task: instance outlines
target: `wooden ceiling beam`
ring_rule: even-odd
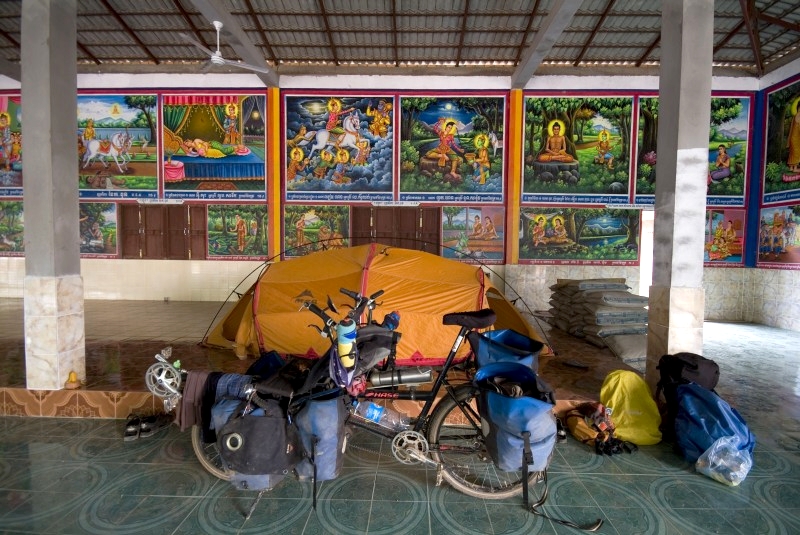
[[[573,64],[576,68],[579,65],[597,33],[602,26],[615,1],[616,0],[609,0],[597,23],[594,27]]]
[[[135,42],[156,65],[160,64],[161,62],[149,49],[130,27],[128,25],[115,9],[111,5],[108,0],[101,0],[101,2],[111,15],[128,35]]]
[[[740,0],[740,4],[742,12],[743,20],[746,26],[756,66],[756,70],[758,77],[762,76],[764,72],[763,60],[760,47],[760,42],[758,32],[758,21],[756,17],[756,12],[754,0]]]

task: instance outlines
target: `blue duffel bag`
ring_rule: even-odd
[[[477,368],[496,362],[518,362],[531,368],[534,372],[538,372],[538,356],[544,346],[542,342],[533,339],[512,329],[502,329],[481,333],[473,331],[468,334],[467,338],[476,359]]]
[[[480,391],[478,408],[482,421],[482,430],[489,455],[501,471],[519,471],[527,463],[527,471],[544,471],[548,465],[557,437],[556,420],[552,410],[555,403],[552,390],[529,366],[515,362],[498,362],[483,366],[476,373],[474,382]]]
[[[755,444],[755,437],[739,413],[714,392],[694,383],[677,386],[678,408],[675,423],[675,434],[676,444],[686,460],[693,463],[721,437],[735,437],[739,451],[746,451],[751,457]]]

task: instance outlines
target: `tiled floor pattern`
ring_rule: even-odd
[[[236,490],[206,473],[193,456],[189,434],[172,427],[152,437],[123,442],[124,419],[0,416],[0,533],[75,534],[203,533],[214,534],[482,534],[578,533],[573,529],[528,513],[519,500],[487,501],[464,496],[444,484],[437,486],[434,470],[400,465],[390,455],[388,442],[357,433],[348,449],[342,476],[319,486],[317,509],[311,509],[311,484],[289,478],[264,495]],[[704,354],[718,361],[722,371],[718,392],[741,412],[758,438],[753,469],[740,487],[728,487],[698,474],[666,444],[641,448],[637,453],[602,458],[571,438],[557,446],[549,471],[549,496],[544,511],[555,517],[585,523],[601,517],[605,522],[598,534],[800,534],[800,365],[795,332],[759,326],[706,323]],[[563,395],[595,398],[605,372],[616,367],[610,353],[552,331],[551,336],[558,354],[541,363],[542,373]],[[143,321],[160,323],[171,336],[148,331],[147,336],[177,342],[179,331],[171,329],[162,307],[196,318],[201,308],[152,303],[143,305]],[[134,322],[121,321],[116,340],[105,343],[119,351],[122,371],[135,359],[152,359],[152,354],[133,356],[131,347],[151,342],[123,334]],[[225,371],[243,364],[234,357],[201,355],[199,349],[195,364]],[[137,372],[130,368],[127,382],[95,372],[87,390],[107,394],[101,382],[135,385]],[[89,346],[98,340],[87,310],[87,367],[95,367]],[[0,340],[0,354],[6,364],[16,350],[11,338]],[[206,323],[191,322],[185,331],[190,337],[205,331]],[[13,322],[0,302],[0,334]],[[127,304],[119,304],[117,316],[130,318]],[[4,378],[22,373],[4,364]],[[567,360],[588,365],[588,370],[565,364]]]

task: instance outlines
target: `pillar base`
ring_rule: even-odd
[[[26,384],[28,389],[43,390],[58,390],[63,389],[71,371],[76,372],[79,381],[83,382],[86,378],[85,349],[84,302],[83,281],[81,275],[70,275],[58,277],[48,277],[26,276],[24,291],[24,309]]]
[[[660,375],[656,367],[661,356],[681,352],[690,352],[703,355],[703,327],[705,304],[705,292],[704,288],[668,287],[650,286],[649,298],[647,360],[645,378],[653,391]]]

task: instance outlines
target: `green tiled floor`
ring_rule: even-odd
[[[0,533],[71,534],[347,534],[564,534],[578,531],[524,511],[520,499],[486,501],[459,494],[445,483],[437,487],[435,470],[403,465],[391,458],[389,443],[358,432],[350,442],[341,477],[318,485],[318,507],[312,511],[312,484],[288,478],[258,499],[258,493],[240,491],[206,473],[194,457],[188,432],[182,433],[174,426],[151,437],[123,442],[124,420],[0,417]],[[706,323],[704,354],[720,363],[721,377],[717,392],[739,410],[757,436],[754,467],[740,487],[727,487],[701,475],[664,444],[641,448],[636,454],[601,457],[571,438],[557,446],[549,470],[549,494],[544,513],[583,524],[602,518],[601,534],[800,534],[800,359],[795,332],[754,325]],[[196,307],[203,319],[192,321],[190,308],[142,304],[149,342],[159,337],[159,328],[174,339],[185,334],[190,340],[202,335],[213,312]],[[545,369],[555,369],[557,362],[600,350],[552,332],[559,353]],[[128,331],[135,315],[130,313],[128,324],[108,333],[87,332],[87,339],[141,339]],[[12,344],[0,344],[5,373],[22,365],[11,359]],[[587,391],[599,389],[598,377],[589,372],[574,383]],[[21,320],[13,311],[0,318],[0,324],[21,333]],[[158,315],[151,312],[163,308],[171,314]],[[169,318],[186,323],[182,328]]]
[[[205,472],[194,457],[189,436],[174,426],[154,436],[127,443],[121,440],[123,421],[0,417],[0,529],[1,533],[106,534],[162,533],[211,534],[444,534],[577,533],[573,529],[530,514],[523,509],[519,498],[491,502],[462,495],[444,484],[437,487],[435,470],[401,465],[391,457],[389,443],[358,433],[353,437],[340,478],[319,485],[317,509],[312,511],[311,484],[289,478],[259,498],[257,492],[239,491]],[[753,470],[740,487],[727,487],[698,474],[665,444],[642,448],[636,453],[602,458],[571,438],[557,446],[549,471],[549,496],[543,511],[555,517],[588,524],[598,517],[605,521],[598,533],[615,534],[649,533],[678,534],[719,533],[723,534],[800,533],[800,457],[798,453],[758,446]]]

